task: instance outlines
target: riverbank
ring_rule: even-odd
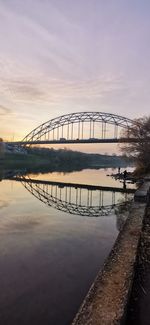
[[[116,242],[102,270],[98,275],[93,284],[80,309],[72,324],[73,325],[97,325],[101,324],[105,325],[112,324],[129,324],[126,320],[126,314],[134,277],[136,257],[138,250],[138,246],[141,236],[143,221],[145,217],[146,205],[147,205],[146,201],[147,191],[145,187],[145,197],[144,194],[144,190],[141,191],[143,203],[141,201],[139,193],[136,197],[136,202],[133,202],[129,214],[128,218],[116,241]],[[131,324],[150,324],[148,323],[139,323],[131,321]],[[147,182],[147,189],[150,184]]]
[[[119,156],[112,155],[89,154],[75,151],[67,150],[59,150],[40,148],[27,148],[25,153],[6,153],[0,160],[0,165],[1,169],[9,170],[12,169],[27,169],[28,172],[33,172],[35,171],[40,172],[44,171],[46,172],[54,170],[62,170],[66,171],[81,170],[85,168],[104,168],[102,167],[108,168],[110,167],[115,168],[119,166],[123,168],[130,164],[130,161],[126,161],[123,157]]]
[[[136,263],[136,269],[131,296],[128,307],[128,312],[127,317],[126,324],[131,325],[129,324],[144,325],[150,325],[150,307],[149,309],[150,303],[150,195],[149,197],[148,204],[146,209],[140,241]]]

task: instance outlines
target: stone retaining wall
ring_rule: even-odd
[[[146,196],[150,184],[143,186],[141,192],[143,197],[138,200],[139,194],[136,196],[136,200],[131,207],[128,218],[116,241],[114,246],[101,272],[100,271],[88,293],[78,313],[73,321],[72,325],[100,325],[123,324],[125,320],[127,304],[129,299],[134,275],[137,250],[141,233],[143,220],[146,206],[146,199],[143,200],[144,194]],[[145,193],[143,192],[145,187]]]

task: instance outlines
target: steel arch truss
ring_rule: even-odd
[[[77,112],[79,113],[74,113],[63,115],[59,117],[50,120],[45,123],[42,124],[29,133],[22,141],[24,142],[37,141],[41,140],[41,138],[50,132],[67,125],[72,125],[76,123],[80,126],[80,123],[82,123],[82,128],[84,122],[93,122],[93,124],[98,122],[102,123],[103,126],[104,124],[104,130],[106,126],[106,124],[111,124],[115,126],[116,127],[128,128],[132,125],[133,121],[130,119],[117,115],[108,113],[100,112]]]

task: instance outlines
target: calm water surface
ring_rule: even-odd
[[[60,182],[88,184],[122,188],[123,184],[105,175],[112,173],[112,170],[87,170],[65,174],[56,172],[42,175],[28,175],[32,182],[22,182],[11,180],[1,180],[0,185],[0,324],[17,325],[24,324],[61,325],[70,324],[95,277],[106,259],[118,234],[118,221],[114,211],[107,206],[121,201],[127,199],[127,194],[118,192],[114,195],[111,191],[95,191],[91,193],[88,189],[66,188],[64,186],[38,183],[34,184],[34,180],[42,180],[48,182]],[[100,211],[100,203],[108,208]],[[95,211],[99,211],[99,217],[94,216]]]

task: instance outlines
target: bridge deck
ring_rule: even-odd
[[[11,177],[13,178],[9,178],[9,179],[17,181],[22,182],[37,184],[51,185],[58,186],[61,188],[65,187],[69,187],[85,189],[94,190],[99,190],[115,192],[128,193],[135,193],[135,189],[128,188],[128,189],[121,188],[117,187],[109,187],[105,186],[91,185],[86,184],[68,183],[64,182],[50,181],[40,180],[30,179],[19,177]]]
[[[76,139],[72,140],[67,139],[63,140],[47,140],[25,141],[24,142],[20,141],[11,142],[7,142],[7,144],[14,145],[22,145],[45,144],[76,144],[97,143],[118,143],[135,142],[139,141],[136,139],[118,138],[104,138],[98,139],[94,138],[96,139]]]

